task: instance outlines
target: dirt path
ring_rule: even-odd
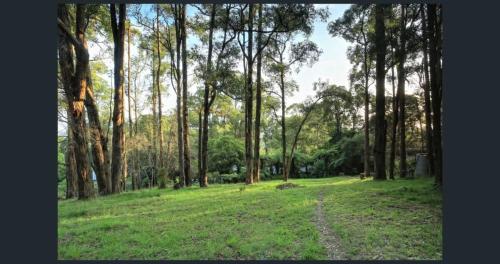
[[[339,241],[340,241],[338,237],[329,226],[325,218],[323,210],[323,191],[320,191],[318,199],[318,204],[316,208],[315,215],[315,223],[320,234],[320,242],[324,245],[327,250],[328,259],[333,260],[338,260],[345,259],[345,255],[341,248]]]

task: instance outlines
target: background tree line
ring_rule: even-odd
[[[184,4],[124,5],[59,4],[58,9],[58,73],[59,119],[66,124],[66,135],[59,138],[59,180],[65,182],[66,198],[85,198],[153,186],[181,188],[197,183],[204,188],[211,182],[229,182],[244,181],[248,184],[271,178],[318,177],[342,174],[361,174],[364,178],[374,172],[374,179],[393,178],[397,175],[405,178],[414,165],[411,157],[420,152],[427,152],[438,187],[442,184],[441,110],[442,86],[442,8],[433,4],[385,5],[353,5],[338,19],[329,21],[329,11],[310,4]],[[310,38],[316,21],[328,22],[328,30],[332,37],[341,37],[352,44],[346,53],[352,64],[348,88],[319,80],[314,84],[316,95],[300,103],[287,105],[287,99],[300,89],[291,77],[302,68],[312,65],[320,59],[322,51]],[[165,105],[165,98],[175,95],[175,106]],[[412,94],[406,93],[408,84],[418,88]],[[100,51],[90,58],[90,49]],[[112,66],[105,64],[104,60],[113,60]],[[370,86],[375,86],[375,95],[369,90]]]

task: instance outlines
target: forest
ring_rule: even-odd
[[[58,4],[57,9],[58,187],[58,254],[60,259],[442,259],[442,188],[443,184],[442,121],[442,6],[437,4],[347,5],[327,4]]]

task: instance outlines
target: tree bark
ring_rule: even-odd
[[[246,98],[245,103],[246,120],[245,125],[245,148],[246,170],[246,184],[253,184],[253,159],[252,136],[252,130],[253,124],[252,120],[253,112],[253,80],[252,76],[253,72],[253,57],[252,53],[253,47],[253,4],[249,4],[248,27],[248,35],[247,58],[247,64],[248,62],[247,71],[247,78],[245,98]]]
[[[201,179],[202,171],[202,116],[203,108],[200,108],[199,112],[198,113],[198,179]]]
[[[101,124],[99,118],[98,110],[93,93],[93,88],[90,68],[87,72],[87,91],[85,103],[89,125],[92,158],[93,162],[93,166],[97,181],[99,194],[104,195],[111,193],[112,189],[110,171],[109,150],[108,152],[107,140],[101,127]]]
[[[150,165],[154,168],[152,174],[153,184],[156,173],[156,170],[158,162],[157,141],[158,122],[157,111],[157,93],[155,63],[154,53],[153,50],[151,55],[152,61],[151,67],[152,73],[152,85],[151,89],[152,99],[151,110],[152,108],[153,119],[152,121],[153,125],[152,127],[153,129],[151,137],[152,145],[152,157],[150,160],[152,164]]]
[[[216,5],[212,4],[210,21],[209,34],[209,38],[208,51],[206,71],[205,82],[204,98],[203,111],[202,146],[202,164],[200,177],[199,181],[200,187],[207,187],[208,185],[207,169],[208,153],[208,127],[209,105],[209,96],[211,81],[213,77],[212,74],[212,63],[213,41],[213,33],[215,25],[215,21]]]
[[[405,86],[406,74],[404,66],[406,58],[406,7],[402,3],[401,7],[400,30],[400,43],[398,51],[398,75],[398,84],[399,106],[399,117],[400,155],[400,164],[399,162],[400,177],[405,178],[407,175],[406,147],[406,140],[405,105]]]
[[[75,36],[68,30],[70,22],[68,11],[66,5],[59,3],[58,8],[59,42],[58,44],[59,58],[59,63],[61,71],[61,75],[70,113],[68,129],[72,129],[72,133],[74,137],[74,143],[78,188],[78,199],[87,199],[94,196],[93,182],[90,176],[90,165],[88,157],[88,149],[86,133],[86,124],[84,116],[84,101],[86,97],[87,85],[87,70],[89,66],[89,56],[85,40],[85,19],[86,5],[81,4],[77,4],[76,11],[76,28]],[[75,49],[76,60],[73,64],[73,58],[72,45]]]
[[[164,170],[163,146],[163,142],[162,119],[162,113],[161,90],[160,78],[161,72],[161,52],[160,39],[159,16],[159,11],[160,5],[159,7],[159,3],[156,7],[156,35],[158,63],[157,67],[156,80],[158,99],[158,128],[159,148],[159,164],[158,166],[160,170]],[[162,189],[166,187],[166,173],[156,174],[164,178],[160,181],[159,188]]]
[[[374,179],[381,180],[386,180],[385,163],[386,124],[385,115],[385,58],[386,52],[385,29],[385,22],[384,5],[377,4],[375,8],[376,24],[375,22],[376,56],[376,113],[375,136],[374,154],[375,158],[375,172]]]
[[[433,118],[433,140],[434,156],[435,184],[440,187],[442,186],[442,160],[441,125],[441,68],[439,48],[440,31],[441,29],[437,23],[436,4],[428,4],[427,7],[428,20],[429,46],[430,50],[429,54],[430,64],[430,74]]]
[[[116,8],[115,4],[111,4],[110,7],[111,20],[114,44],[114,78],[115,84],[113,118],[113,134],[112,161],[111,172],[113,185],[112,189],[113,193],[119,193],[121,190],[121,186],[120,181],[123,177],[124,147],[124,126],[123,105],[124,73],[123,64],[124,50],[125,28],[125,23],[126,9],[125,4],[119,4],[119,17],[117,22],[116,13]]]
[[[132,110],[131,103],[131,75],[130,71],[131,63],[130,45],[131,45],[130,23],[130,22],[131,21],[128,21],[127,32],[127,38],[128,42],[127,49],[127,61],[128,59],[127,66],[127,89],[128,105],[129,127],[129,138],[132,138],[133,134]],[[135,190],[136,188],[136,181],[135,172],[136,171],[132,172],[132,189]]]
[[[260,123],[261,119],[262,97],[261,93],[262,85],[261,75],[262,63],[262,52],[261,48],[262,44],[262,8],[262,4],[259,4],[258,11],[258,25],[257,44],[257,48],[258,52],[257,57],[257,65],[256,88],[256,113],[255,117],[254,148],[254,154],[253,177],[253,182],[260,182]]]
[[[188,76],[186,42],[187,37],[186,32],[186,4],[182,4],[181,25],[181,31],[182,41],[181,39],[182,47],[182,99],[183,127],[183,131],[184,165],[184,170],[185,182],[186,186],[192,186],[191,177],[191,163],[189,141],[189,130],[188,103]]]
[[[180,70],[180,58],[181,46],[182,38],[180,30],[181,18],[181,8],[179,4],[176,4],[174,11],[175,32],[176,44],[176,68],[175,68],[177,79],[176,77],[177,95],[176,99],[177,101],[177,109],[176,114],[177,118],[178,138],[178,155],[180,182],[179,182],[181,187],[186,185],[184,154],[183,129],[182,106],[182,92]]]
[[[77,183],[78,176],[76,162],[74,142],[72,129],[68,123],[67,134],[67,148],[65,157],[66,169],[66,181],[67,185],[66,192],[66,199],[76,198],[78,194],[77,192],[78,188]],[[68,107],[67,111],[68,121],[71,117],[71,113]]]
[[[425,122],[426,150],[430,166],[430,172],[433,176],[435,172],[434,163],[434,156],[433,141],[432,137],[433,133],[432,126],[432,115],[430,93],[430,82],[429,71],[428,48],[428,38],[429,40],[427,24],[424,8],[424,4],[421,4],[422,29],[423,35],[423,63],[425,84],[424,85],[424,100]]]
[[[283,178],[285,182],[288,180],[288,176],[286,164],[287,164],[286,149],[286,113],[285,92],[284,75],[283,68],[280,73],[280,78],[281,100],[281,111],[282,109],[281,118],[281,125],[282,129],[281,129],[282,151],[283,173]],[[280,52],[280,61],[283,65],[283,61],[281,53]]]
[[[391,79],[393,96],[392,101],[393,120],[392,124],[391,143],[390,155],[389,170],[389,175],[390,179],[394,179],[395,157],[396,151],[397,131],[399,112],[399,94],[396,93],[395,82],[394,66],[392,66],[391,69]],[[394,57],[394,52],[393,55]]]

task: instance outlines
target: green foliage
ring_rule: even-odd
[[[210,171],[217,171],[221,173],[228,173],[232,172],[234,166],[238,167],[242,166],[243,162],[244,145],[242,140],[238,139],[233,136],[228,135],[224,135],[219,137],[211,138],[208,143],[208,149],[209,161],[208,163]]]

